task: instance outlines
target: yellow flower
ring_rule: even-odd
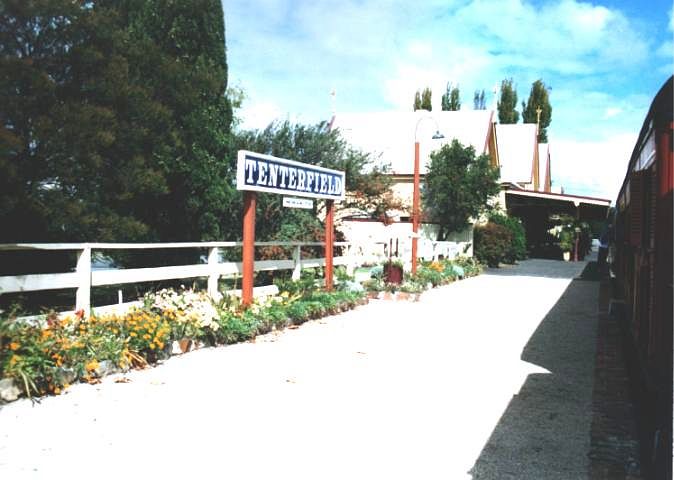
[[[154,343],[150,343],[149,346],[150,349],[154,349],[155,348],[155,344]]]
[[[18,355],[12,355],[12,356],[9,363],[10,367],[15,365],[20,359],[21,357]]]
[[[20,344],[17,342],[11,342],[9,345],[10,350],[15,351],[19,349],[20,348]]]
[[[99,364],[96,359],[94,359],[90,361],[85,365],[86,370],[89,372],[97,370],[99,368]]]

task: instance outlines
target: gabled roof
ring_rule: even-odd
[[[390,164],[392,172],[398,174],[412,174],[414,165],[414,151],[415,135],[420,144],[420,173],[425,173],[430,152],[451,141],[455,138],[464,145],[472,145],[478,155],[487,152],[488,146],[487,141],[493,112],[486,110],[462,110],[433,112],[422,111],[410,112],[389,112],[347,113],[335,115],[331,123],[332,128],[339,129],[343,137],[353,146],[380,158],[381,162]],[[437,128],[445,139],[435,140],[431,138]]]
[[[537,124],[496,124],[496,138],[499,158],[499,162],[501,169],[501,182],[524,183],[533,183],[533,167],[537,152]]]

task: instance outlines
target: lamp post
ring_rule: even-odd
[[[412,274],[415,274],[417,270],[417,259],[419,219],[420,199],[420,170],[419,165],[420,161],[419,156],[420,145],[417,137],[419,124],[426,119],[431,119],[435,124],[436,130],[431,139],[441,139],[445,137],[439,131],[439,127],[437,122],[432,116],[423,116],[417,121],[415,129],[415,146],[414,169],[414,185],[413,198],[412,221],[413,226],[412,243]]]

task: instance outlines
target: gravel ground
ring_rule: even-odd
[[[198,351],[171,359],[157,368],[127,373],[128,383],[114,383],[116,376],[105,378],[101,385],[76,385],[60,396],[46,398],[36,406],[24,400],[0,408],[0,479],[84,478],[205,478],[256,479],[431,479],[586,478],[594,354],[596,295],[593,282],[572,282],[586,264],[530,260],[425,293],[420,303],[375,301],[356,310],[259,338],[256,342]]]

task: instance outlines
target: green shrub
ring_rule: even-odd
[[[478,260],[485,263],[491,267],[498,267],[500,262],[505,262],[508,250],[512,242],[512,233],[505,227],[489,221],[487,224],[474,227],[474,253]]]
[[[504,263],[515,263],[516,261],[525,259],[527,254],[526,247],[526,236],[524,228],[519,218],[507,216],[500,213],[493,213],[489,218],[489,222],[502,226],[508,229],[512,235],[512,239],[506,251],[504,259]]]

